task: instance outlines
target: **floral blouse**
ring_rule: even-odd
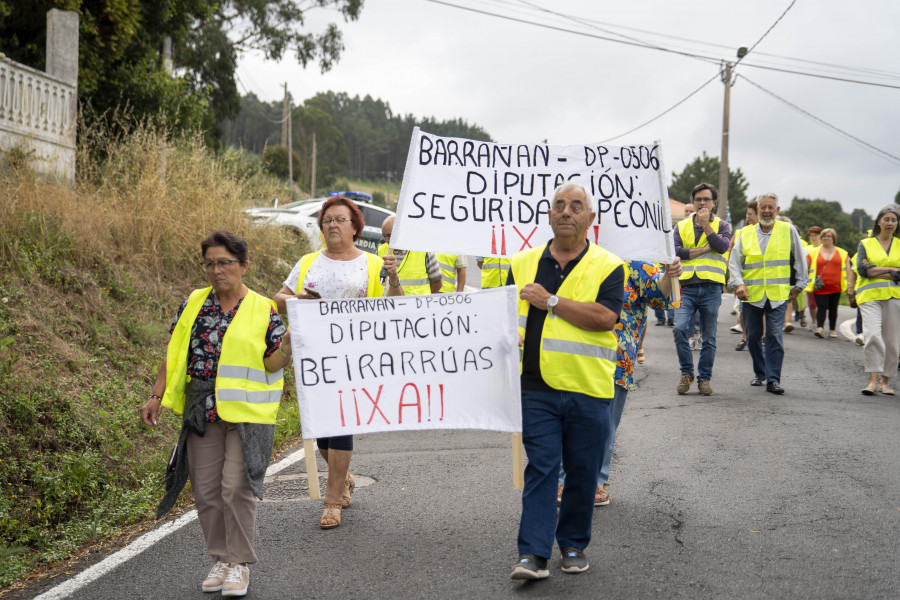
[[[617,338],[617,359],[615,375],[615,384],[630,390],[636,389],[633,379],[633,369],[638,346],[646,328],[648,307],[664,309],[677,308],[681,301],[671,301],[659,290],[659,282],[664,273],[652,263],[640,261],[632,261],[627,264],[627,276],[625,280],[624,303],[615,331]]]
[[[189,355],[187,365],[187,373],[192,379],[209,380],[216,377],[222,342],[227,329],[241,305],[243,298],[227,314],[222,311],[216,292],[212,290],[202,306],[192,327],[190,338]],[[266,335],[266,348],[265,357],[271,356],[279,347],[286,328],[274,306],[271,310],[268,328]],[[206,422],[212,423],[218,420],[214,393],[206,397]],[[169,330],[170,336],[187,304],[189,298],[185,298],[177,311]]]

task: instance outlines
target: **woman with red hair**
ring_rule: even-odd
[[[387,274],[388,296],[402,296],[403,292],[397,272],[396,256],[389,254],[383,258],[361,251],[354,243],[362,234],[365,218],[354,202],[340,194],[326,200],[319,212],[318,223],[324,238],[325,248],[302,257],[289,274],[275,300],[280,312],[286,313],[286,298],[311,299],[327,299],[377,297],[384,295],[385,286],[381,278],[382,268]],[[349,435],[317,439],[317,445],[328,466],[328,478],[320,527],[327,530],[341,524],[342,509],[350,506],[355,482],[349,468],[353,447],[353,437]]]

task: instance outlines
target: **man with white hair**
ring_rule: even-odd
[[[610,428],[610,404],[614,394],[617,347],[615,328],[623,305],[625,273],[622,260],[586,239],[585,234],[596,218],[590,193],[583,186],[569,182],[554,190],[548,216],[554,237],[547,243],[514,255],[508,285],[517,285],[520,299],[518,305],[521,352],[522,434],[527,457],[518,540],[519,559],[510,576],[520,581],[549,577],[547,565],[555,539],[562,553],[562,572],[579,574],[590,567],[583,551],[590,542],[597,477]],[[557,480],[561,456],[567,476],[557,516]]]
[[[780,382],[784,353],[782,336],[785,313],[790,304],[807,285],[808,275],[806,253],[796,228],[777,219],[779,211],[777,196],[772,192],[760,196],[758,202],[759,222],[752,228],[745,229],[732,251],[729,262],[730,286],[743,304],[743,318],[747,336],[747,347],[752,358],[754,377],[750,383],[751,387],[766,385],[766,391],[775,394],[785,394]],[[762,346],[763,320],[765,320],[765,351]]]

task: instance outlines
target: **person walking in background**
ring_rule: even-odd
[[[482,289],[487,289],[506,285],[512,259],[491,257],[476,257],[476,261],[478,266],[481,271],[481,285]]]
[[[811,253],[813,249],[818,248],[821,244],[820,235],[822,227],[814,225],[808,228],[807,235],[808,243],[803,244],[807,254]],[[812,290],[807,289],[805,293],[810,316],[811,327],[815,327],[818,321],[817,314],[817,310],[816,297]],[[801,326],[805,326],[805,312],[801,314]]]
[[[150,396],[140,411],[143,424],[156,427],[160,404],[183,416],[173,466],[166,476],[166,493],[157,510],[157,519],[169,512],[187,481],[191,481],[199,521],[214,565],[200,586],[203,592],[221,591],[225,597],[246,595],[249,585],[249,565],[258,561],[254,546],[257,499],[263,497],[263,481],[272,452],[276,422],[283,386],[283,369],[291,360],[291,339],[272,301],[247,288],[242,279],[249,269],[249,255],[246,241],[226,231],[215,231],[201,241],[202,267],[211,287],[195,290],[181,303],[170,330],[171,337]]]
[[[744,227],[736,231],[731,242],[729,250],[733,249],[734,245],[738,242],[743,231],[754,226],[758,223],[758,204],[755,200],[748,203],[745,215]],[[735,294],[735,298],[737,317],[737,325],[732,327],[731,331],[742,334],[742,338],[737,345],[735,350],[740,351],[744,350],[746,346],[746,333],[743,321],[743,304]]]
[[[436,253],[435,257],[438,262],[442,277],[442,285],[439,291],[443,293],[461,292],[465,290],[467,273],[467,257],[463,255],[440,253]]]
[[[673,264],[666,266],[664,273],[656,264],[640,261],[627,262],[627,274],[624,291],[624,302],[615,331],[617,339],[617,358],[615,376],[615,391],[610,408],[610,428],[599,471],[594,506],[608,505],[610,501],[608,484],[616,434],[623,412],[628,393],[636,388],[633,377],[634,363],[639,362],[634,352],[640,352],[640,344],[646,331],[648,307],[665,309],[678,304],[678,298],[672,298],[672,279],[677,279],[681,272],[680,260],[676,257]],[[565,471],[561,465],[557,501],[561,500],[566,476]]]
[[[354,245],[364,230],[364,216],[355,203],[346,197],[339,195],[325,200],[319,213],[318,224],[325,237],[325,249],[303,256],[294,266],[275,298],[279,311],[285,314],[287,298],[297,298],[302,300],[376,297],[404,295],[395,255],[389,252],[384,258],[362,251]],[[355,487],[355,479],[349,471],[353,448],[353,435],[317,438],[317,445],[322,456],[328,465],[328,475],[320,525],[322,529],[336,528],[341,524],[342,510],[351,505],[351,495]]]
[[[700,183],[692,189],[692,205],[698,209],[691,218],[681,221],[673,234],[676,253],[684,266],[680,279],[682,289],[681,306],[677,309],[673,333],[681,374],[676,390],[678,394],[687,394],[694,379],[694,365],[689,338],[693,335],[695,313],[699,315],[702,343],[697,369],[698,388],[701,395],[712,395],[713,391],[710,383],[716,350],[716,336],[718,312],[721,302],[727,263],[726,254],[728,250],[731,236],[731,226],[714,215],[718,191],[712,184]]]
[[[889,386],[889,380],[897,377],[900,348],[900,226],[900,207],[894,204],[882,208],[877,215],[871,236],[860,241],[857,252],[857,269],[859,277],[856,283],[856,301],[859,305],[863,320],[863,334],[865,350],[865,370],[869,375],[869,383],[861,392],[865,395],[872,395],[880,389],[882,394],[895,395],[894,389]],[[878,378],[881,373],[880,388]]]
[[[821,243],[819,247],[814,247],[808,256],[809,268],[809,284],[806,289],[808,293],[811,289],[816,297],[816,303],[818,307],[817,318],[817,327],[814,334],[819,338],[824,338],[824,324],[827,312],[829,324],[829,338],[837,338],[836,327],[841,293],[847,290],[847,278],[849,267],[849,260],[848,253],[841,248],[836,246],[837,235],[834,229],[826,228],[821,231],[820,236]]]
[[[766,392],[782,395],[784,391],[780,384],[784,352],[782,334],[785,311],[791,306],[789,300],[796,297],[806,287],[808,276],[806,256],[797,230],[788,223],[777,220],[779,210],[777,196],[773,193],[760,195],[758,200],[759,224],[742,232],[740,244],[734,245],[729,262],[730,286],[744,303],[743,314],[754,374],[750,386],[766,386]],[[763,326],[765,321],[765,354],[762,347]]]
[[[548,216],[554,236],[549,242],[513,256],[509,284],[517,286],[521,353],[522,437],[527,456],[518,540],[519,558],[510,575],[511,579],[530,580],[549,577],[547,562],[552,553],[554,536],[562,553],[562,572],[579,574],[590,567],[584,551],[591,539],[596,480],[610,427],[610,403],[614,395],[617,345],[614,329],[622,309],[625,274],[621,259],[585,239],[586,230],[596,219],[588,189],[571,181],[554,190]],[[561,453],[563,466],[569,475],[557,515],[556,493]]]

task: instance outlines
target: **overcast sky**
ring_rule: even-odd
[[[599,142],[624,133],[670,108],[719,72],[719,59],[735,60],[738,46],[753,47],[790,4],[790,0],[621,1],[481,0],[447,0],[453,4],[590,35],[586,36],[509,20],[424,0],[366,0],[359,21],[344,24],[336,13],[320,10],[309,16],[309,30],[320,30],[327,22],[339,22],[347,49],[334,69],[323,76],[315,65],[303,71],[291,56],[278,64],[247,55],[237,68],[242,87],[267,101],[282,99],[285,80],[296,102],[327,90],[383,99],[395,114],[464,119],[483,128],[499,143],[579,144]],[[730,166],[741,169],[749,182],[748,196],[775,191],[787,209],[793,196],[839,201],[847,213],[858,207],[873,215],[900,191],[900,89],[843,82],[754,68],[761,65],[900,87],[900,1],[876,0],[855,3],[833,0],[799,0],[735,70],[739,77],[732,88]],[[678,172],[703,152],[720,155],[724,85],[718,77],[684,103],[646,127],[608,142],[612,145],[638,144],[660,139],[667,173]],[[750,84],[749,80],[853,136],[897,158],[892,159],[848,139]],[[711,61],[589,37],[624,39],[699,55]]]

